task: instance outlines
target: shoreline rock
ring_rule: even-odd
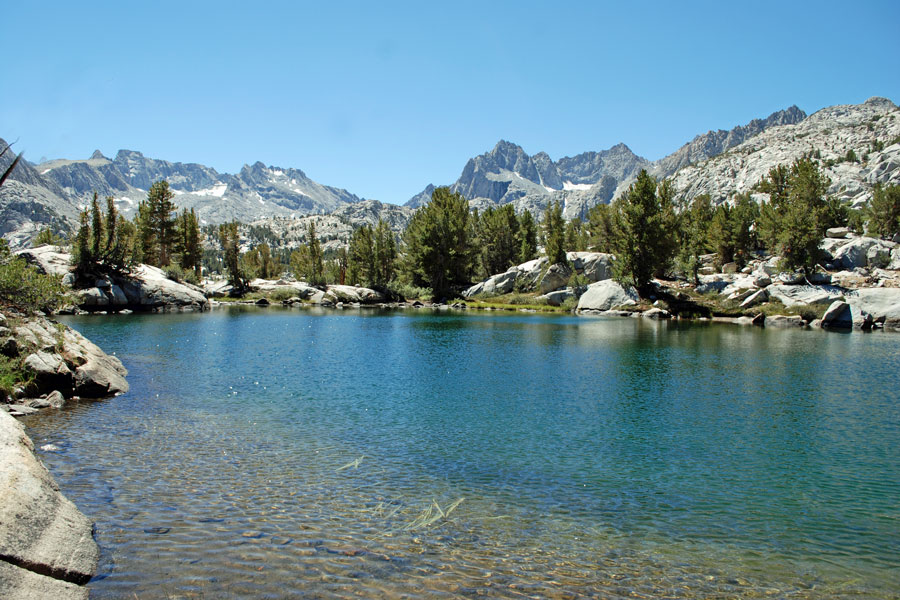
[[[0,410],[0,585],[6,600],[19,600],[49,598],[64,600],[88,598],[88,590],[83,587],[96,573],[99,559],[99,548],[93,537],[93,523],[64,496],[49,472],[34,454],[34,446],[21,424],[4,412]]]
[[[152,312],[208,310],[209,303],[202,289],[187,283],[177,282],[168,278],[163,269],[142,264],[135,267],[131,275],[114,275],[96,279],[93,286],[72,291],[79,300],[78,308],[87,312],[128,310],[140,312]],[[71,256],[50,245],[40,246],[15,253],[44,273],[60,275],[66,285],[73,286],[75,281],[71,268]]]
[[[127,392],[129,388],[126,378],[127,371],[118,358],[107,354],[74,329],[46,318],[46,317],[4,317],[7,326],[5,334],[0,335],[0,344],[3,354],[11,358],[21,358],[23,367],[33,376],[33,381],[21,391],[31,397],[44,396],[48,406],[60,404],[59,395],[64,399],[74,397],[103,398]]]

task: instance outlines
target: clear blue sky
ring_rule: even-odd
[[[833,104],[859,103],[876,94],[900,102],[900,1],[840,2],[500,2],[180,2],[7,2],[0,25],[5,53],[0,100],[0,138],[17,141],[26,158],[87,158],[95,148],[110,156],[123,147],[172,161],[199,162],[231,174],[252,161],[301,169],[317,181],[382,201],[403,202],[427,185],[454,182],[468,158],[489,150],[500,138],[516,142],[532,154],[545,150],[555,159],[624,142],[649,160],[668,154],[700,132],[738,125],[794,104],[810,113]]]

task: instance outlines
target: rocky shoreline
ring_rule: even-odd
[[[35,455],[33,444],[14,417],[32,413],[42,409],[59,409],[72,400],[104,398],[128,391],[127,371],[118,359],[108,355],[75,330],[44,317],[7,313],[0,315],[0,350],[8,358],[20,359],[31,380],[15,388],[0,406],[0,587],[6,600],[32,600],[52,598],[63,600],[88,599],[88,590],[84,586],[96,573],[100,550],[93,538],[93,524],[61,492],[47,469]]]

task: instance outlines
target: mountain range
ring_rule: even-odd
[[[695,138],[664,158],[652,162],[637,155],[624,142],[607,149],[554,160],[543,151],[531,156],[515,143],[501,140],[492,150],[468,160],[451,189],[464,195],[475,209],[512,203],[518,212],[526,208],[539,214],[554,200],[562,204],[566,218],[584,217],[593,205],[609,202],[627,189],[642,168],[659,177],[672,177],[677,192],[689,197],[708,192],[716,204],[750,188],[772,167],[812,153],[818,156],[832,182],[829,192],[857,205],[867,202],[875,182],[900,183],[900,137],[900,112],[892,101],[874,97],[862,104],[827,107],[809,116],[795,106],[729,130],[710,131]],[[167,179],[179,207],[194,208],[204,225],[236,220],[288,233],[311,215],[328,215],[331,242],[343,239],[353,226],[384,218],[400,232],[415,209],[428,201],[434,188],[432,184],[401,206],[362,199],[345,189],[319,184],[298,169],[274,167],[258,162],[243,167],[238,174],[220,173],[208,166],[149,158],[137,151],[121,150],[111,159],[98,151],[85,160],[56,159],[35,164],[22,160],[0,191],[0,232],[14,247],[26,245],[40,229],[70,230],[95,192],[102,198],[113,196],[121,213],[132,217],[153,181]],[[0,158],[0,169],[13,160],[10,152]]]

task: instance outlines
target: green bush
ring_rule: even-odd
[[[163,268],[167,278],[173,281],[190,283],[194,285],[199,285],[199,279],[194,270],[188,270],[184,269],[178,264],[173,263]]]
[[[17,358],[10,358],[0,354],[0,400],[4,397],[11,398],[14,389],[19,386],[27,386],[31,381],[33,376],[21,366],[21,359]]]
[[[387,289],[391,295],[407,300],[417,300],[430,301],[432,298],[432,293],[430,289],[416,286],[412,284],[405,283],[401,283],[395,280],[388,285]]]
[[[14,308],[27,313],[33,313],[39,311],[50,313],[60,308],[68,302],[67,289],[62,282],[62,276],[41,274],[36,268],[30,265],[22,258],[14,258],[10,255],[7,243],[3,239],[0,244],[0,305]]]

